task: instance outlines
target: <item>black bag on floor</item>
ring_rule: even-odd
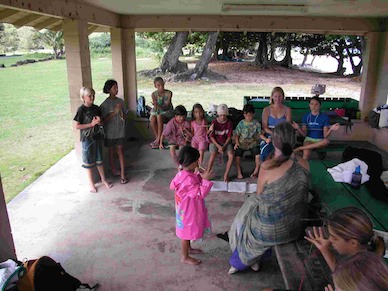
[[[91,287],[87,284],[83,284],[80,280],[72,276],[65,271],[61,265],[48,256],[43,256],[37,260],[29,261],[24,264],[27,270],[27,274],[25,275],[19,280],[18,285],[20,291],[74,291],[78,289],[83,289],[94,290],[100,285],[98,284]]]
[[[388,191],[385,186],[384,182],[381,179],[381,175],[383,171],[383,167],[382,158],[381,154],[371,150],[364,149],[351,147],[349,145],[344,151],[342,157],[342,161],[346,162],[355,158],[364,161],[368,165],[368,169],[367,173],[370,177],[369,181],[364,184],[368,189],[373,197],[379,200],[383,201],[388,202]]]

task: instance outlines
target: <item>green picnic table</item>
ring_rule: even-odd
[[[353,206],[361,209],[365,211],[371,219],[376,230],[387,232],[388,230],[388,204],[382,202],[374,198],[364,184],[358,189],[351,188],[349,184],[343,183],[335,182],[332,177],[327,171],[327,169],[335,166],[342,162],[338,161],[327,161],[309,160],[311,180],[313,191],[318,195],[323,207],[329,215],[337,209],[349,206]]]

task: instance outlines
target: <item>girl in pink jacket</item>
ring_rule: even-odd
[[[198,160],[200,156],[198,150],[189,146],[184,146],[179,153],[179,163],[182,169],[176,175],[171,182],[170,189],[175,189],[176,224],[176,234],[181,240],[182,249],[181,262],[193,265],[198,265],[201,261],[197,259],[190,257],[189,254],[201,254],[201,250],[191,248],[190,241],[201,239],[205,233],[210,232],[210,223],[207,209],[205,205],[204,199],[209,193],[213,183],[209,181],[212,173],[209,171],[205,171],[201,174],[195,171],[198,167]]]

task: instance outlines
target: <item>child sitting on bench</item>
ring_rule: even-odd
[[[330,127],[329,118],[326,114],[320,112],[321,102],[319,98],[315,96],[310,99],[309,105],[310,109],[310,113],[306,113],[303,117],[302,122],[303,125],[301,130],[297,123],[293,121],[293,126],[301,135],[305,137],[304,141],[303,146],[297,148],[293,151],[296,152],[303,151],[303,159],[308,160],[313,149],[323,148],[328,146],[329,142],[328,138],[331,132],[338,130],[339,124],[337,123]]]
[[[164,137],[168,137],[168,146],[170,149],[171,158],[176,165],[179,171],[178,158],[176,154],[176,147],[182,147],[186,145],[189,145],[192,137],[192,134],[190,128],[190,123],[186,119],[187,111],[183,105],[178,105],[174,111],[175,117],[168,122],[161,136],[159,146],[160,149],[164,149],[163,141]]]

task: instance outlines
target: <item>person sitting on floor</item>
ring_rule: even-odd
[[[186,120],[187,112],[186,108],[182,105],[179,105],[174,109],[175,117],[168,122],[161,136],[160,141],[159,148],[164,149],[163,141],[164,137],[168,137],[168,145],[170,149],[171,158],[179,170],[178,158],[176,154],[176,147],[182,147],[186,145],[189,145],[192,137],[192,135],[190,127],[190,123]]]
[[[382,256],[385,252],[384,240],[373,232],[373,225],[369,217],[361,209],[354,207],[346,207],[337,210],[328,218],[326,223],[328,227],[329,238],[325,238],[323,227],[314,227],[305,238],[316,246],[322,254],[326,261],[332,271],[336,269],[337,263],[336,258],[330,247],[332,247],[340,254],[347,256],[351,256],[361,252],[369,251],[374,252]]]
[[[239,122],[235,130],[236,138],[236,142],[234,147],[235,153],[235,159],[237,171],[237,178],[242,180],[243,176],[241,166],[241,158],[245,151],[249,150],[255,158],[255,168],[250,177],[257,177],[259,171],[260,163],[260,141],[265,138],[261,131],[261,123],[257,120],[253,119],[255,111],[253,105],[249,104],[245,104],[243,108],[244,119]]]
[[[328,138],[331,132],[338,130],[339,124],[337,123],[330,127],[329,118],[326,114],[320,112],[321,102],[320,98],[315,96],[311,98],[309,103],[310,111],[303,116],[302,123],[303,125],[301,130],[299,126],[296,122],[293,122],[293,126],[301,135],[305,137],[304,144],[293,151],[296,152],[303,151],[303,159],[308,160],[313,149],[323,148],[328,146],[329,142]]]
[[[231,266],[229,274],[251,267],[255,271],[259,271],[262,260],[274,245],[288,243],[298,238],[302,229],[301,218],[306,215],[309,186],[309,167],[308,162],[300,157],[295,156],[292,149],[296,141],[296,133],[290,122],[281,122],[273,129],[272,140],[275,150],[272,158],[262,163],[259,174],[257,185],[257,195],[250,195],[238,212],[229,231],[229,241],[232,252],[229,262]]]

